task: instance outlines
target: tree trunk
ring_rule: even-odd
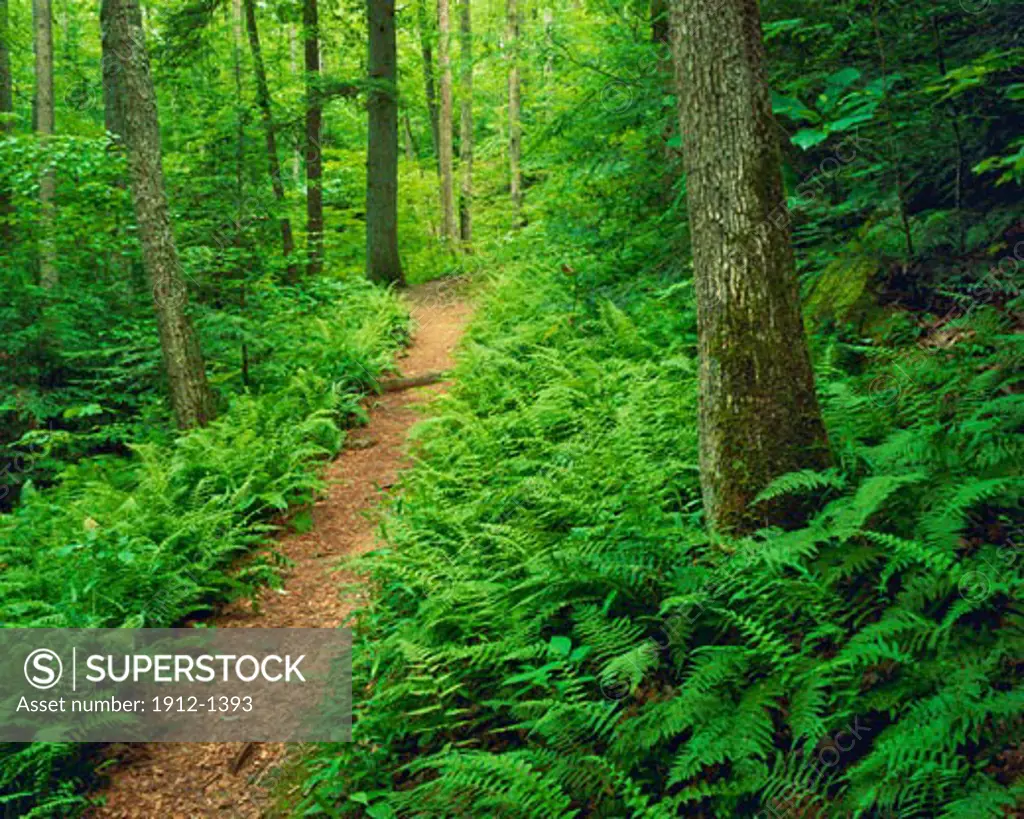
[[[409,116],[407,111],[405,111],[402,118],[404,135],[404,146],[407,159],[411,162],[415,162],[417,158],[417,151],[413,137]]]
[[[435,84],[435,76],[433,50],[433,39],[436,28],[433,23],[432,15],[428,13],[427,0],[420,0],[418,6],[419,25],[422,51],[425,91],[426,101],[431,130],[433,151],[436,160],[440,154],[439,115]],[[438,162],[437,167],[440,173],[440,166]]]
[[[276,143],[275,125],[273,117],[270,94],[262,54],[255,9],[255,0],[244,0],[246,21],[256,89],[257,101],[264,127],[268,166],[273,192],[280,214],[279,221],[283,254],[288,264],[288,276],[294,281],[298,276],[298,268],[292,256],[294,251],[294,242],[290,220],[286,212],[285,193]]]
[[[112,13],[112,0],[101,0],[100,11],[102,61],[102,71],[105,130],[123,141],[125,135],[123,90],[120,89],[120,80],[117,60],[111,49],[110,36],[110,17]]]
[[[238,297],[241,316],[245,317],[247,301],[247,277],[248,267],[245,263],[242,252],[245,243],[244,228],[246,219],[244,186],[245,180],[245,127],[247,116],[244,99],[242,56],[243,47],[242,18],[242,0],[232,0],[233,58],[233,68],[236,103],[236,190],[237,212],[234,236],[234,242],[237,253],[235,274],[238,282]],[[239,349],[242,384],[246,387],[250,387],[248,346],[244,332]]]
[[[674,7],[676,70],[698,314],[700,410],[700,467],[704,506],[709,523],[719,531],[744,532],[764,522],[784,523],[793,510],[779,506],[750,508],[753,498],[775,478],[793,470],[826,468],[830,460],[803,326],[780,169],[780,152],[764,68],[764,53],[757,0],[721,0],[716,5],[694,0],[676,0]]]
[[[440,80],[439,141],[440,190],[442,217],[442,239],[448,243],[455,239],[455,219],[453,177],[453,145],[452,122],[453,107],[452,92],[452,73],[450,61],[450,25],[449,0],[438,0],[438,59]]]
[[[460,236],[464,249],[470,250],[472,238],[473,152],[473,71],[471,13],[470,0],[461,0],[460,12],[460,83],[461,87],[460,152],[461,175],[460,224]]]
[[[235,169],[236,218],[235,223],[235,246],[241,248],[244,200],[245,127],[241,57],[242,47],[242,17],[241,0],[231,0],[231,17],[233,38],[232,57],[233,76],[235,87],[236,144]]]
[[[290,70],[293,77],[299,74],[298,61],[298,45],[297,26],[288,24],[288,29]],[[302,167],[302,151],[297,140],[296,140],[295,148],[292,158],[292,173],[293,183],[297,189],[301,183]]]
[[[367,5],[368,15],[368,68],[370,87],[367,104],[368,122],[366,228],[367,275],[370,280],[385,283],[404,284],[397,241],[398,147],[398,116],[396,72],[395,0],[369,0]]]
[[[13,110],[12,80],[8,42],[9,28],[8,0],[0,0],[0,139],[13,131],[13,123],[10,118]],[[9,248],[13,246],[13,226],[11,222],[14,212],[11,190],[4,183],[0,181],[0,243]]]
[[[197,339],[187,313],[187,293],[173,235],[164,188],[157,106],[144,39],[138,0],[110,0],[108,34],[111,52],[117,59],[123,93],[125,120],[125,133],[132,197],[138,225],[144,263],[153,293],[164,364],[169,383],[171,400],[178,425],[183,429],[205,424],[213,416],[213,399],[206,380],[204,364]]]
[[[112,13],[112,0],[101,0],[100,5],[101,61],[101,73],[103,84],[104,122],[105,129],[114,139],[111,146],[120,151],[124,149],[125,131],[125,118],[124,91],[117,59],[112,50],[109,20]],[[114,275],[133,282],[131,257],[127,253],[115,251],[111,254],[109,262]],[[119,216],[111,231],[115,246],[124,229]],[[119,190],[123,190],[128,186],[126,180],[120,174],[114,183]],[[141,29],[141,15],[135,23]]]
[[[509,130],[508,153],[510,176],[510,194],[513,206],[514,224],[519,225],[521,221],[522,194],[520,160],[521,150],[520,95],[520,84],[518,55],[520,22],[517,0],[507,0],[507,30],[506,35],[509,58],[508,83],[508,126]]]
[[[319,274],[322,270],[323,252],[323,213],[321,180],[322,174],[321,131],[322,112],[317,0],[303,0],[303,14],[306,82],[305,151],[306,172],[307,236],[307,274],[311,276]]]
[[[35,71],[35,110],[36,128],[43,150],[45,167],[41,174],[39,197],[40,204],[39,251],[40,284],[45,288],[50,289],[58,284],[54,238],[54,200],[56,185],[55,171],[46,148],[54,132],[55,125],[53,59],[52,20],[50,0],[33,0]]]

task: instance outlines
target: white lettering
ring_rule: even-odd
[[[256,679],[260,674],[260,667],[256,658],[250,655],[243,655],[237,659],[235,667],[235,674],[242,682],[250,682]],[[251,675],[247,677],[243,675],[241,668],[244,661],[252,662],[253,670]]]
[[[192,675],[192,670],[194,663],[192,657],[185,655],[176,655],[174,658],[174,675],[175,681],[180,681],[180,677],[186,677],[190,682],[194,681]]]
[[[294,672],[298,679],[303,682],[307,682],[297,667],[305,657],[305,655],[301,655],[293,663],[290,655],[285,658],[285,675],[287,683],[291,681],[291,674]]]
[[[261,666],[261,672],[264,679],[269,682],[276,682],[282,680],[282,674],[278,673],[274,676],[270,675],[267,670],[267,664],[272,661],[274,661],[280,665],[282,661],[280,657],[276,655],[270,655],[263,659]]]

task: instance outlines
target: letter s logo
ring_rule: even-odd
[[[58,683],[62,675],[63,669],[61,659],[53,650],[42,648],[31,652],[26,659],[24,666],[24,671],[26,679],[35,689],[45,690],[51,688]]]

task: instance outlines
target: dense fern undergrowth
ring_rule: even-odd
[[[870,340],[818,335],[819,387],[838,466],[828,472],[789,474],[766,491],[807,497],[815,510],[801,529],[764,529],[740,540],[711,539],[701,523],[696,456],[695,316],[688,274],[618,276],[592,256],[559,269],[522,250],[544,244],[546,260],[574,252],[530,232],[487,288],[458,365],[458,384],[414,434],[415,463],[383,526],[387,544],[359,562],[378,595],[357,617],[355,743],[317,748],[305,765],[309,781],[302,816],[666,817],[671,816],[1004,817],[1024,798],[1021,775],[1021,565],[1016,551],[1021,441],[1020,336],[1011,332],[1006,312],[985,306],[947,319],[940,344],[908,314],[893,312],[884,331]]]
[[[254,348],[252,378],[262,389],[225,392],[226,409],[214,423],[185,435],[128,443],[130,457],[107,455],[66,464],[53,486],[36,490],[29,479],[12,514],[0,516],[0,619],[5,627],[166,627],[252,589],[254,584],[275,582],[276,556],[270,546],[285,510],[311,502],[321,485],[321,463],[336,454],[344,440],[344,428],[361,420],[360,395],[370,390],[407,334],[407,313],[393,294],[358,279],[325,279],[296,292],[284,290],[264,297],[274,301],[262,326],[264,343]],[[0,804],[17,815],[69,815],[87,804],[80,792],[88,746],[62,744],[0,745]],[[44,457],[50,440],[41,434],[23,451]],[[237,558],[255,549],[258,553],[239,567]],[[82,436],[109,434],[100,427]]]

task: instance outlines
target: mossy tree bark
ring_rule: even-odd
[[[307,231],[307,275],[317,275],[322,271],[323,251],[322,155],[321,148],[322,96],[320,69],[318,11],[317,0],[303,0],[303,24],[306,92],[305,141]]]
[[[294,244],[291,222],[285,210],[285,191],[276,141],[276,136],[271,99],[259,35],[255,6],[255,0],[244,0],[246,23],[256,89],[257,102],[264,128],[268,167],[275,200],[280,211],[279,222],[283,254],[287,262],[289,277],[294,281],[298,275],[297,266],[293,258]]]
[[[449,0],[438,0],[438,57],[440,96],[439,127],[439,153],[441,213],[441,234],[444,241],[452,243],[456,237],[453,174],[453,117],[452,74],[450,54],[450,39],[451,33]]]
[[[366,231],[367,275],[370,280],[385,283],[404,284],[398,248],[397,229],[398,162],[398,106],[397,102],[395,0],[368,0],[368,72],[371,85],[367,102],[368,124]]]
[[[125,134],[131,190],[145,266],[152,290],[164,364],[169,383],[171,400],[178,425],[184,429],[206,424],[213,417],[213,403],[197,338],[187,313],[187,293],[173,235],[164,188],[157,106],[144,39],[138,0],[110,0],[108,32],[110,52],[116,58],[124,104]]]
[[[777,505],[753,509],[752,499],[778,475],[805,468],[823,469],[830,461],[801,314],[780,166],[780,151],[764,68],[764,51],[757,0],[722,0],[714,5],[696,0],[675,0],[673,10],[674,46],[698,314],[700,410],[700,466],[704,506],[710,524],[719,531],[744,532],[762,523],[784,523],[793,510]]]

